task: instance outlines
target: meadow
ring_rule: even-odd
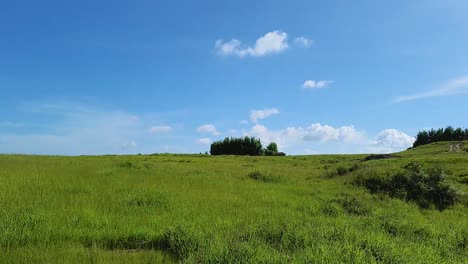
[[[272,157],[190,155],[81,156],[77,157],[8,155],[0,155],[0,262],[5,263],[450,263],[468,263],[468,205],[465,200],[468,189],[468,152],[448,152],[449,142],[440,142],[397,153],[399,158],[363,161],[367,155],[327,155]],[[444,210],[433,208],[421,208],[418,204],[382,194],[374,194],[354,181],[358,174],[385,175],[399,170],[411,161],[416,161],[426,166],[441,166],[449,175],[447,181],[462,197],[460,201]]]

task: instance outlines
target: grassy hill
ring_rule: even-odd
[[[394,154],[401,157],[363,162],[366,155],[334,155],[267,157],[190,155],[87,156],[77,157],[0,155],[0,262],[11,263],[161,263],[175,262],[202,263],[402,263],[468,263],[468,206],[465,199],[443,211],[432,208],[424,209],[414,203],[380,194],[372,194],[366,189],[353,183],[358,174],[388,175],[400,170],[408,162],[417,161],[427,166],[441,166],[450,173],[448,180],[462,195],[468,191],[468,152],[448,153],[450,142],[440,142]]]

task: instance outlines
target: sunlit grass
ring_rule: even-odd
[[[447,153],[448,145],[438,143],[397,154],[404,158],[363,162],[364,155],[338,155],[283,157],[259,157],[183,155],[68,157],[0,155],[0,241],[1,261],[8,263],[164,263],[172,262],[208,263],[289,263],[464,263],[468,257],[468,210],[465,204],[459,203],[443,211],[421,208],[416,204],[383,195],[372,195],[366,189],[353,185],[353,177],[358,171],[369,170],[383,174],[392,174],[413,159],[428,165],[441,165],[452,173],[449,180],[460,192],[467,192],[467,185],[458,179],[468,175],[468,153]]]

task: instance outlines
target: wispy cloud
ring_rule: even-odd
[[[296,38],[295,37],[294,42],[295,44],[305,48],[308,48],[312,46],[314,42],[314,40],[309,39],[303,36],[301,36]]]
[[[464,94],[468,94],[468,76],[461,76],[463,77],[456,78],[448,81],[442,85],[438,88],[425,92],[408,95],[398,96],[391,101],[394,103],[398,103],[408,101],[416,100],[425,98],[456,95]]]
[[[104,104],[95,104],[84,102],[56,101],[52,102],[27,102],[20,104],[17,108],[21,116],[29,118],[22,121],[20,128],[0,129],[0,153],[49,154],[79,155],[83,154],[130,153],[143,152],[150,153],[162,151],[162,145],[175,136],[156,137],[152,136],[148,132],[152,124],[162,123],[170,114],[160,113],[147,114],[138,116],[124,110],[103,106]],[[153,127],[152,131],[169,131],[168,125]],[[4,122],[4,125],[13,126],[17,123]],[[187,152],[182,149],[175,149],[172,151]],[[37,120],[44,120],[38,127]],[[179,141],[188,139],[179,136]],[[21,127],[21,133],[17,132]]]
[[[202,133],[208,133],[216,136],[220,134],[216,128],[213,124],[206,124],[197,128],[197,132]]]
[[[255,110],[251,110],[250,116],[250,120],[255,123],[257,123],[258,120],[264,119],[269,117],[272,115],[278,114],[280,113],[278,109],[274,108],[268,108],[270,109]]]
[[[303,83],[302,87],[306,89],[316,89],[325,88],[327,87],[335,81],[327,80],[321,80],[317,81],[313,80],[307,80]]]
[[[226,56],[232,55],[237,56],[242,58],[247,56],[258,57],[264,56],[275,53],[280,53],[288,48],[287,33],[277,30],[276,31],[268,32],[263,36],[257,39],[254,46],[246,46],[242,45],[241,41],[234,39],[230,41],[225,42],[222,40],[217,40],[215,44],[215,48],[219,54]]]
[[[212,141],[210,138],[199,138],[196,142],[198,143],[196,144],[203,145],[210,145]]]
[[[166,125],[163,125],[159,126],[154,126],[150,127],[149,132],[154,134],[155,133],[171,132],[174,129],[170,126]]]

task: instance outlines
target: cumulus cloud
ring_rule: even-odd
[[[316,89],[325,88],[327,87],[335,81],[327,80],[323,80],[317,81],[311,80],[307,80],[303,83],[302,87],[306,89]]]
[[[325,150],[325,153],[337,153],[336,148],[342,149],[341,153],[389,153],[404,150],[412,145],[415,139],[400,131],[395,129],[386,129],[380,132],[374,137],[370,138],[366,136],[365,132],[358,130],[352,125],[337,127],[315,123],[305,127],[289,127],[282,129],[272,130],[260,124],[255,124],[250,130],[243,133],[244,136],[252,136],[260,139],[263,144],[268,144],[275,141],[281,149],[309,149],[319,147],[323,152],[323,147],[326,146],[331,150]],[[321,153],[317,149],[313,152],[307,151],[306,153]],[[300,151],[297,153],[304,153]]]
[[[273,115],[278,114],[280,113],[278,109],[274,108],[268,108],[270,109],[255,110],[251,110],[250,116],[250,120],[255,123],[259,120],[267,118]]]
[[[220,134],[217,130],[215,126],[211,124],[206,124],[197,128],[197,132],[202,133],[209,133],[213,135],[218,135]]]
[[[456,78],[448,81],[444,84],[437,88],[433,90],[425,92],[409,95],[398,96],[391,101],[394,103],[400,103],[400,102],[416,100],[425,98],[445,96],[455,95],[468,94],[468,76],[461,76],[463,77]]]
[[[296,38],[295,37],[294,42],[295,44],[305,48],[311,47],[313,45],[314,41],[303,36],[301,36]]]
[[[200,138],[197,140],[197,144],[202,145],[210,145],[212,141],[210,138]]]
[[[285,146],[303,144],[309,142],[333,142],[356,143],[365,142],[365,133],[357,131],[353,126],[344,126],[336,128],[328,125],[322,125],[318,122],[307,127],[289,127],[285,129],[275,130],[270,130],[265,126],[257,124],[252,127],[250,131],[244,133],[244,135],[257,137],[267,144],[271,142],[275,142],[284,148]]]
[[[330,141],[353,142],[358,142],[364,138],[364,134],[355,130],[354,126],[344,126],[337,128],[327,125],[321,125],[320,123],[316,123],[311,125],[302,131],[305,133],[303,137],[305,141],[321,141],[325,142]]]
[[[215,44],[215,48],[219,54],[226,56],[234,55],[242,58],[246,56],[259,57],[282,52],[288,48],[287,33],[278,30],[269,32],[263,36],[257,39],[254,47],[242,45],[241,41],[234,39],[230,41],[225,42],[222,40],[217,40]]]
[[[379,133],[370,148],[372,150],[375,152],[392,152],[404,150],[413,145],[415,138],[408,135],[398,130],[394,129],[385,129]]]
[[[241,125],[245,125],[249,123],[248,122],[247,120],[241,120],[240,123]]]
[[[149,132],[152,133],[159,133],[170,132],[174,129],[171,126],[163,125],[159,126],[154,126],[150,127]]]

